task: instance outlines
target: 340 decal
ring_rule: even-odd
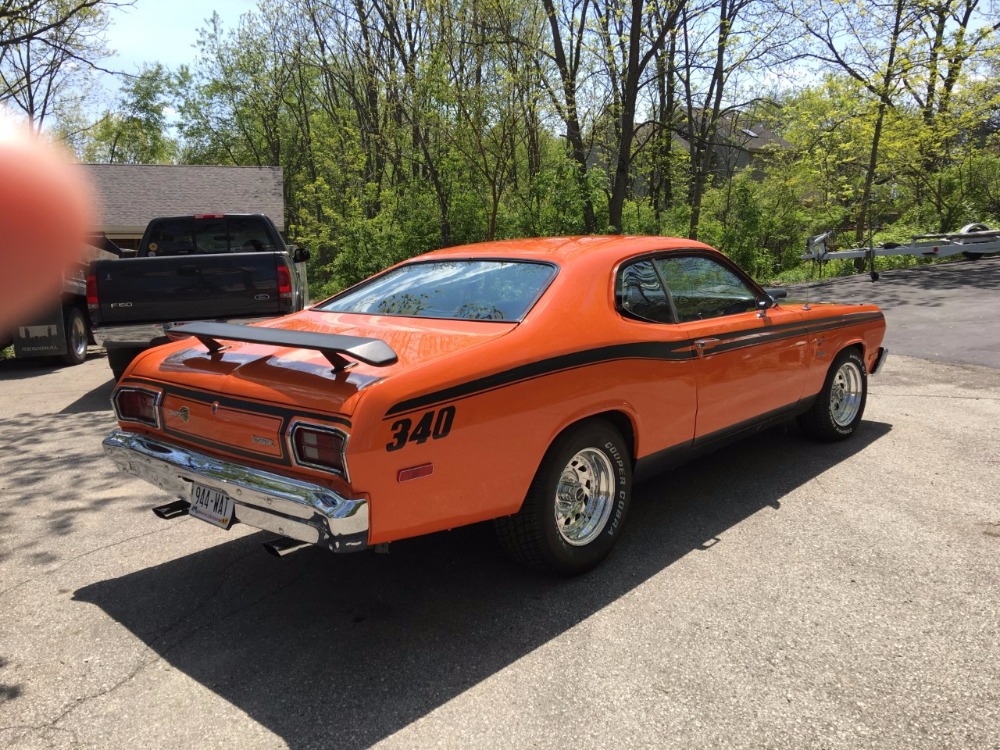
[[[448,406],[436,411],[430,411],[423,414],[415,424],[408,418],[403,418],[396,421],[391,426],[393,441],[386,445],[386,451],[393,451],[401,449],[408,443],[422,444],[431,439],[436,440],[447,437],[452,428],[456,412],[455,406]]]

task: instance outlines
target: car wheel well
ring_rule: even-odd
[[[837,354],[837,356],[843,353],[852,349],[857,351],[858,354],[862,359],[863,362],[865,359],[865,348],[862,342],[856,342],[843,347]]]
[[[630,417],[623,412],[613,410],[594,414],[567,425],[563,429],[556,437],[553,442],[562,435],[584,424],[594,421],[604,421],[610,423],[621,435],[629,449],[629,456],[634,466],[636,447],[634,426]]]

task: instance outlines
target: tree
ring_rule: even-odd
[[[597,221],[587,177],[590,148],[585,144],[579,98],[589,17],[592,7],[592,0],[571,0],[559,3],[558,10],[554,0],[542,0],[551,37],[552,47],[549,58],[555,63],[559,83],[546,83],[557,113],[566,127],[565,138],[577,171],[577,181],[583,204],[584,231],[589,234],[597,232]]]
[[[58,38],[50,38],[50,33],[79,20],[79,16],[85,16],[112,7],[131,6],[135,0],[0,0],[0,60],[6,55],[10,48],[30,42],[38,41],[53,46],[60,44]],[[80,61],[89,64],[89,60],[80,57]]]
[[[116,108],[105,112],[102,118],[93,127],[82,144],[80,156],[85,161],[100,163],[159,164],[175,162],[178,152],[177,143],[169,134],[167,114],[175,84],[175,77],[158,63],[144,68],[139,75],[129,78],[122,86]]]
[[[767,92],[764,83],[767,73],[789,62],[791,54],[788,43],[792,30],[782,23],[773,0],[719,0],[685,11],[680,20],[679,59],[673,64],[678,76],[682,111],[679,134],[689,142],[690,160],[687,201],[689,208],[688,237],[698,238],[702,201],[720,157],[719,146],[739,149],[746,140],[740,124],[742,114],[765,100]],[[725,179],[733,179],[732,170],[726,170]]]
[[[859,83],[874,100],[874,125],[868,151],[869,155],[855,222],[855,241],[860,244],[870,223],[872,190],[879,164],[879,152],[887,111],[896,105],[907,75],[913,64],[911,54],[914,38],[919,28],[920,8],[913,0],[845,0],[832,5],[821,0],[803,0],[792,5],[792,10],[815,45],[809,55],[830,68],[840,70]]]
[[[668,36],[672,36],[687,5],[686,0],[670,0],[654,10],[643,0],[594,0],[599,25],[608,81],[611,88],[616,139],[613,148],[614,173],[609,201],[609,228],[613,231],[620,231],[622,224],[622,212],[627,192],[634,178],[632,167],[632,150],[635,133],[635,122],[640,93],[646,69],[650,61],[661,51]],[[654,27],[648,20],[655,14],[657,23]],[[643,33],[652,28],[653,34]]]
[[[0,101],[11,103],[25,114],[31,127],[38,131],[43,128],[47,117],[69,109],[81,99],[96,62],[110,54],[104,43],[104,33],[108,24],[106,5],[97,2],[77,3],[61,0],[15,4],[15,0],[0,0],[0,82],[3,86]]]

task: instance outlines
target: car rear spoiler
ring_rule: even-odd
[[[391,347],[380,339],[341,335],[213,322],[195,322],[173,326],[165,332],[173,341],[188,336],[194,336],[214,354],[223,347],[222,341],[234,341],[313,350],[320,352],[333,366],[335,370],[342,370],[351,363],[343,355],[374,366],[387,366],[398,362],[398,356]]]

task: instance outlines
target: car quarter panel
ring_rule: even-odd
[[[631,420],[636,438],[636,452],[641,454],[690,443],[694,427],[695,386],[688,355],[660,342],[640,341],[624,344],[601,343],[593,347],[522,361],[500,369],[483,368],[481,361],[466,371],[463,361],[453,361],[451,378],[425,372],[427,385],[416,398],[401,398],[413,389],[403,386],[403,380],[370,389],[354,418],[359,428],[353,432],[347,453],[354,489],[371,497],[371,540],[372,544],[505,515],[517,512],[547,448],[567,426],[602,412],[620,412]],[[410,481],[399,481],[400,471],[432,464],[431,475]],[[478,373],[457,379],[454,372]]]
[[[809,330],[811,363],[806,375],[804,395],[808,397],[814,396],[821,390],[830,366],[838,353],[851,346],[860,346],[869,373],[874,365],[885,331],[884,315],[876,305],[812,304],[797,307],[804,312]]]

